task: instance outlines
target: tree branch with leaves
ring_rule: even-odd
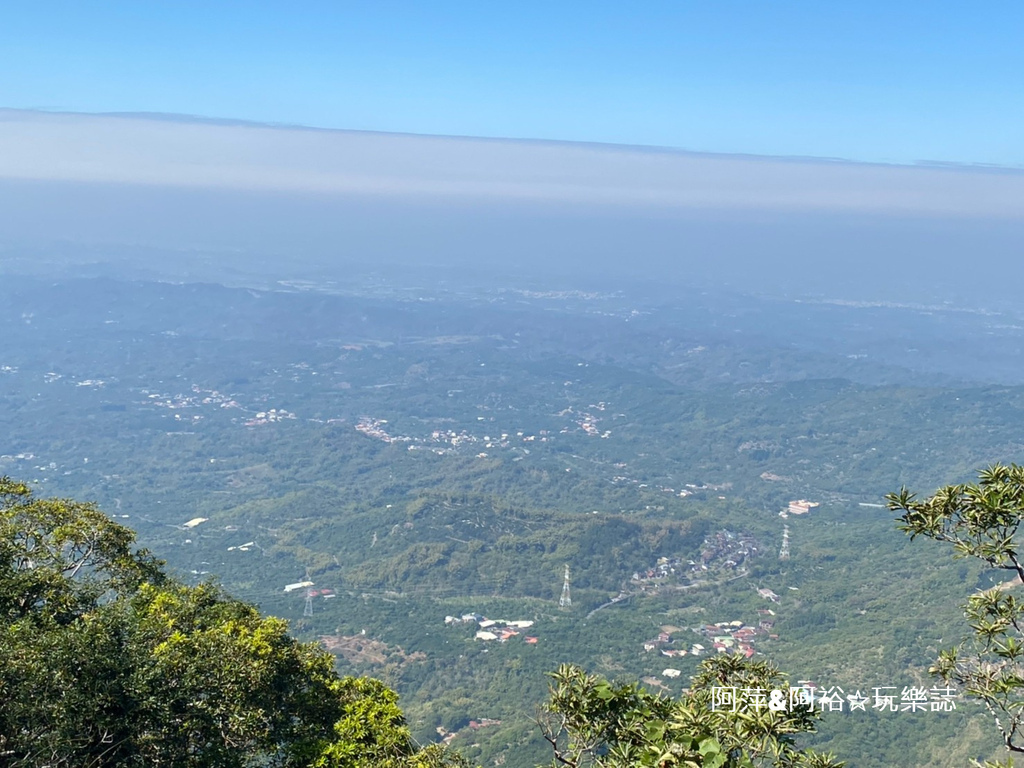
[[[1013,577],[1009,583],[971,595],[964,606],[964,614],[972,633],[954,648],[941,651],[930,672],[968,696],[978,699],[991,713],[1006,749],[1014,753],[1024,753],[1024,603],[1009,593],[1008,587],[1024,584],[1024,564],[1019,553],[1019,529],[1024,516],[1024,466],[997,464],[978,472],[978,483],[945,486],[923,499],[905,488],[886,497],[889,509],[900,513],[898,528],[913,538],[921,536],[952,545],[955,558],[977,558],[992,568],[1011,572]]]
[[[843,764],[832,756],[798,748],[795,736],[812,731],[817,714],[807,707],[773,711],[769,706],[717,709],[713,705],[713,687],[769,691],[774,689],[789,690],[788,683],[774,665],[729,654],[712,657],[704,662],[689,691],[677,700],[649,692],[635,683],[616,684],[569,664],[552,674],[549,698],[538,717],[542,733],[554,752],[551,766],[569,768],[750,768],[757,766],[784,766],[794,768],[840,768]]]

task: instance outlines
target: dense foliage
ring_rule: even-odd
[[[964,614],[973,633],[956,647],[942,651],[931,671],[945,682],[982,701],[992,714],[1006,749],[1014,753],[1024,753],[1024,602],[1010,592],[1024,583],[1024,560],[1020,552],[1019,530],[1024,517],[1024,466],[996,464],[980,472],[978,483],[945,486],[926,499],[919,499],[905,488],[888,497],[890,508],[901,513],[901,529],[913,537],[922,536],[951,544],[957,558],[979,558],[992,568],[1008,571],[1012,579],[995,587],[972,594],[964,607]]]
[[[651,768],[752,768],[756,766],[786,766],[790,768],[843,768],[834,757],[795,747],[794,735],[812,731],[816,715],[813,708],[769,706],[769,691],[789,691],[788,683],[769,662],[751,662],[732,654],[705,660],[690,689],[676,700],[650,693],[636,684],[615,684],[568,664],[553,674],[550,697],[541,714],[542,730],[554,753],[552,767]],[[715,690],[763,691],[763,699],[757,707],[714,706]]]
[[[0,710],[0,763],[15,766],[181,766],[227,768],[255,765],[338,767],[457,765],[459,760],[434,747],[420,751],[411,738],[394,693],[375,681],[336,676],[332,657],[315,646],[292,640],[282,619],[262,617],[253,606],[232,599],[212,585],[187,586],[168,579],[150,554],[133,549],[134,534],[87,503],[34,497],[28,487],[3,477],[0,481]]]

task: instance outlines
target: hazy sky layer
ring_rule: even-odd
[[[699,151],[833,157],[903,163],[921,160],[1024,165],[1024,99],[1020,99],[1020,73],[1024,71],[1024,4],[1008,0],[982,3],[865,1],[856,3],[651,0],[643,3],[601,2],[330,2],[55,2],[7,3],[0,26],[0,106],[81,111],[153,111],[352,129],[660,145]]]
[[[629,277],[686,284],[728,284],[741,289],[847,297],[929,299],[937,295],[1017,300],[1024,273],[1024,171],[952,167],[930,168],[686,153],[567,143],[481,140],[300,129],[162,119],[5,111],[0,118],[0,265],[36,252],[59,258],[85,250],[95,261],[125,256],[181,280],[205,277],[193,267],[213,263],[232,269],[287,277],[316,272],[342,280],[349,269],[385,264],[497,270],[527,282],[552,278],[597,282]]]
[[[301,129],[147,118],[0,111],[0,178],[304,194],[337,194],[446,201],[451,205],[524,202],[634,209],[656,216],[705,209],[905,215],[1002,219],[1024,218],[1024,171],[943,167],[914,167],[687,153],[583,144],[454,138]]]

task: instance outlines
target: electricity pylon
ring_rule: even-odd
[[[566,563],[565,568],[563,586],[559,602],[559,608],[571,608],[572,604],[570,592],[570,582],[569,567]]]

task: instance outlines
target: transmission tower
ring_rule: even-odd
[[[779,560],[787,560],[790,558],[789,531],[788,525],[784,526],[782,545],[779,552]]]
[[[313,589],[307,589],[304,608],[303,617],[311,617],[313,614]]]
[[[565,568],[563,586],[559,602],[559,608],[571,608],[572,602],[570,592],[570,582],[569,567],[566,563]]]

